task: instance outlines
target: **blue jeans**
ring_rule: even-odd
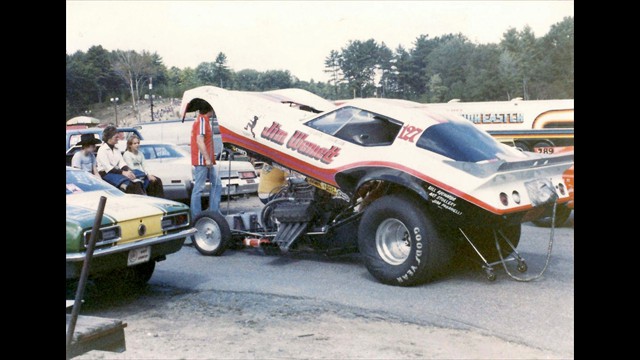
[[[127,177],[121,174],[107,173],[103,178],[103,179],[117,188],[119,188],[123,184],[127,186],[131,185],[131,180]],[[143,181],[142,186],[143,191],[148,187],[149,181],[145,174],[139,170],[133,170],[134,174]]]
[[[222,184],[215,166],[209,168],[205,166],[194,166],[194,187],[191,196],[191,202],[190,207],[193,220],[202,210],[201,197],[206,185],[207,177],[211,184],[209,192],[209,211],[219,212],[219,207],[222,188]]]

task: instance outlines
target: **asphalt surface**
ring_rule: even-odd
[[[532,282],[518,282],[510,278],[500,266],[496,266],[497,281],[489,282],[479,264],[469,261],[454,268],[446,275],[433,282],[416,287],[406,288],[385,285],[378,282],[368,273],[358,254],[330,258],[319,254],[295,254],[284,256],[266,256],[254,249],[228,250],[220,257],[201,256],[193,246],[187,246],[158,264],[149,285],[174,288],[197,292],[206,291],[245,293],[289,297],[356,309],[381,318],[390,317],[417,324],[469,330],[557,353],[561,357],[573,357],[574,337],[574,231],[572,214],[568,222],[555,230],[553,248],[548,268],[542,277]],[[533,277],[544,267],[549,243],[550,229],[537,227],[530,223],[524,223],[518,249],[527,262],[529,271],[525,274],[517,273],[514,262],[509,265],[511,273],[520,277]],[[256,196],[231,202],[229,208],[231,212],[255,209],[262,207]],[[223,214],[227,209],[227,202],[221,204]]]
[[[116,308],[107,303],[99,304],[92,312],[90,303],[85,309],[97,316],[112,316],[109,309],[114,308],[135,313],[155,303],[161,304],[165,295],[168,303],[176,294],[195,294],[204,306],[222,302],[261,304],[246,299],[260,298],[265,302],[264,308],[247,305],[245,311],[262,312],[284,311],[319,314],[330,313],[412,324],[473,332],[483,336],[491,336],[553,354],[550,358],[574,358],[574,220],[572,215],[565,225],[556,229],[550,262],[544,276],[532,282],[519,282],[511,279],[500,265],[495,267],[497,279],[490,283],[478,262],[466,261],[451,269],[447,274],[428,284],[407,288],[381,284],[369,274],[358,253],[331,258],[321,254],[292,254],[285,256],[265,256],[255,249],[228,250],[220,257],[203,256],[193,246],[187,245],[158,264],[144,296],[133,295],[123,301],[118,297]],[[549,243],[550,229],[537,227],[530,223],[524,223],[518,250],[527,262],[529,271],[523,274],[517,271],[515,263],[508,263],[511,273],[520,277],[533,277],[544,267]],[[256,196],[231,200],[228,207],[231,213],[260,210],[262,205]],[[220,209],[226,214],[228,204],[224,200]]]

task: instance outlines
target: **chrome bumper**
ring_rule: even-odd
[[[194,228],[188,228],[179,232],[133,242],[102,249],[95,249],[92,257],[98,257],[105,256],[142,247],[159,244],[169,241],[185,238],[196,233],[198,231]],[[70,253],[66,254],[66,261],[77,262],[84,261],[87,252],[81,252],[79,253]]]

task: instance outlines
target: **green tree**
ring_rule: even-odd
[[[350,41],[346,47],[341,49],[340,69],[344,75],[343,79],[347,81],[351,90],[361,97],[370,96],[375,88],[373,83],[375,66],[380,66],[380,56],[379,47],[373,38],[363,42],[359,40]]]
[[[66,54],[66,87],[67,111],[66,118],[68,119],[81,113],[86,106],[92,102],[93,94],[92,90],[94,85],[90,74],[91,72],[85,58],[85,53],[80,50],[71,55]]]
[[[428,102],[435,103],[444,102],[445,98],[444,97],[448,90],[447,86],[444,86],[440,75],[436,73],[430,77],[427,87],[429,95]]]
[[[225,54],[221,52],[219,52],[213,64],[213,82],[223,89],[226,86],[230,88],[232,84],[232,73],[227,65],[227,58]]]
[[[119,81],[117,75],[113,73],[109,59],[109,52],[99,45],[90,47],[85,55],[84,60],[88,70],[87,79],[93,83],[93,92],[96,96],[97,103],[103,103],[105,94],[112,93],[117,93],[119,89]]]
[[[200,85],[215,85],[214,71],[215,73],[214,67],[214,63],[210,62],[200,62],[195,69],[196,76],[197,80]]]
[[[441,79],[443,85],[447,90],[442,94],[429,94],[428,85],[426,94],[428,99],[441,97],[447,101],[454,98],[464,98],[465,84],[469,59],[474,49],[474,45],[468,41],[468,39],[461,34],[448,36],[445,40],[440,41],[438,45],[431,51],[427,57],[426,75],[428,76],[427,85],[431,82],[433,76],[438,74]]]
[[[414,42],[414,46],[409,52],[409,57],[400,70],[405,80],[405,84],[410,88],[408,99],[415,100],[427,93],[427,84],[432,74],[427,74],[427,67],[429,60],[429,54],[441,44],[453,36],[450,34],[430,39],[428,35],[419,35]]]
[[[343,75],[340,70],[341,54],[335,50],[331,50],[329,55],[325,58],[324,62],[325,68],[323,71],[330,74],[331,78],[328,82],[329,84],[333,85],[334,90],[334,94],[337,98],[338,94],[338,85],[341,83]]]
[[[248,91],[260,91],[259,82],[260,74],[257,70],[251,69],[244,69],[237,72],[234,78],[234,88],[239,90]]]
[[[543,56],[542,63],[540,67],[542,82],[548,85],[543,97],[551,99],[556,98],[574,98],[574,21],[573,17],[565,17],[562,21],[552,25],[550,30],[541,40],[541,45]]]
[[[291,73],[287,70],[267,70],[258,77],[259,85],[258,83],[258,88],[263,91],[268,90],[289,88],[292,87],[293,79]]]
[[[513,28],[508,29],[504,34],[500,45],[503,50],[503,55],[501,58],[501,66],[504,72],[504,77],[507,81],[508,91],[509,94],[517,94],[521,96],[526,100],[530,99],[529,84],[536,80],[537,72],[537,66],[540,62],[540,54],[538,45],[534,34],[529,26],[525,26],[523,30],[519,32]]]
[[[140,94],[139,89],[142,82],[149,78],[152,69],[151,54],[144,50],[142,55],[132,50],[125,51],[121,50],[112,51],[111,63],[113,71],[129,86],[129,90],[131,94],[132,108],[138,122],[140,122],[140,116],[137,104]]]
[[[501,51],[497,44],[482,44],[475,47],[469,58],[465,81],[465,92],[464,101],[509,100],[505,95],[505,86],[500,71],[500,61]]]

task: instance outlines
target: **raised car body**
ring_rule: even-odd
[[[492,245],[494,236],[505,233],[517,247],[521,223],[539,218],[556,203],[560,206],[570,200],[562,173],[573,164],[573,154],[549,155],[521,152],[498,141],[460,116],[401,101],[383,102],[373,99],[357,99],[335,108],[329,107],[323,111],[303,106],[304,100],[296,101],[297,94],[290,94],[288,101],[275,97],[204,86],[184,92],[181,111],[184,115],[197,109],[203,101],[209,103],[216,112],[223,140],[226,145],[244,150],[252,157],[301,174],[312,186],[352,205],[348,207],[300,189],[300,199],[277,205],[272,213],[288,230],[278,232],[274,240],[286,251],[304,229],[315,229],[311,233],[323,233],[334,224],[362,217],[358,230],[358,246],[371,273],[383,282],[404,285],[417,283],[432,277],[446,262],[449,244],[455,238],[471,238],[479,244]],[[335,209],[343,211],[334,219]],[[487,246],[475,246],[484,251]]]
[[[89,238],[93,225],[100,197],[105,196],[107,200],[91,265],[90,276],[97,276],[162,260],[167,255],[179,250],[187,237],[196,232],[189,226],[190,220],[189,207],[181,203],[154,197],[126,194],[88,173],[77,169],[66,167],[66,279],[75,279],[79,277]]]
[[[372,179],[385,178],[408,187],[421,197],[453,217],[470,221],[484,221],[488,218],[516,217],[520,221],[541,199],[532,198],[535,194],[527,190],[527,183],[533,181],[549,182],[554,188],[563,183],[562,172],[572,164],[572,155],[560,156],[545,156],[523,153],[499,143],[486,133],[473,127],[467,120],[451,114],[366,100],[353,101],[332,111],[319,114],[307,113],[249,95],[210,86],[185,91],[182,106],[183,114],[191,100],[200,98],[210,102],[217,114],[223,141],[273,161],[323,183],[322,187],[350,198],[362,183]],[[428,129],[443,128],[448,125],[452,128],[449,135],[444,128],[442,139],[432,140]],[[338,121],[330,121],[329,116],[337,117],[343,115],[357,117],[349,126]],[[260,117],[252,132],[244,128],[252,113]],[[508,201],[516,191],[519,195],[519,201],[502,202],[500,194],[505,193]],[[568,202],[568,194],[558,193],[558,203]],[[432,149],[422,148],[419,144],[424,144]]]

